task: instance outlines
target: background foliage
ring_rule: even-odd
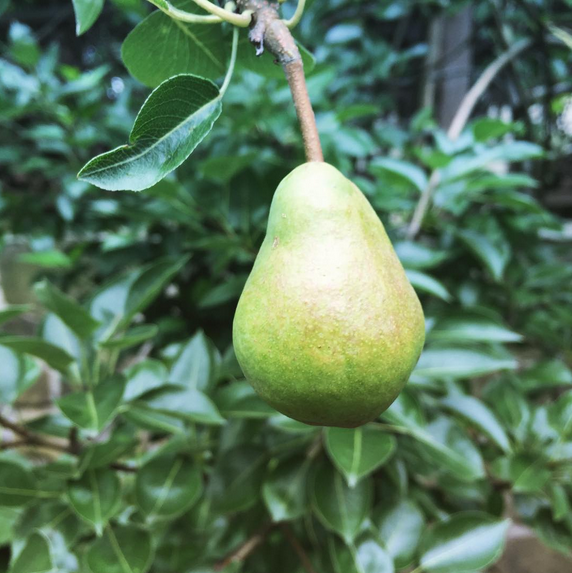
[[[270,59],[255,61],[243,34],[239,48],[239,67],[223,103],[223,113],[193,156],[155,186],[141,193],[107,193],[75,177],[88,159],[124,143],[149,89],[128,75],[120,56],[137,79],[152,88],[171,75],[187,70],[217,81],[224,75],[231,40],[225,27],[200,40],[212,46],[217,64],[205,67],[202,58],[176,60],[197,51],[193,42],[174,51],[180,29],[169,30],[168,65],[160,74],[140,54],[149,10],[140,0],[109,1],[89,32],[76,38],[71,4],[54,1],[1,2],[0,131],[2,286],[8,305],[0,313],[0,415],[6,430],[0,458],[0,569],[16,573],[47,571],[107,573],[140,572],[274,571],[390,572],[412,570],[439,573],[482,572],[501,555],[510,520],[531,525],[545,543],[569,555],[572,550],[572,374],[569,368],[572,337],[570,211],[547,208],[546,196],[567,181],[561,166],[572,151],[566,121],[571,51],[549,31],[570,27],[570,2],[474,2],[474,78],[511,43],[528,38],[533,44],[487,91],[474,118],[456,140],[449,139],[431,109],[421,108],[430,21],[463,10],[462,2],[314,0],[295,35],[316,57],[306,56],[309,86],[327,159],[357,183],[376,208],[423,303],[428,325],[427,346],[406,390],[378,422],[355,430],[312,428],[287,419],[260,402],[243,379],[230,345],[233,310],[263,237],[270,200],[279,180],[304,159],[288,88]],[[46,373],[59,372],[61,391],[46,410],[25,408],[30,388],[42,384]],[[440,177],[418,236],[406,235],[413,213],[437,169]]]

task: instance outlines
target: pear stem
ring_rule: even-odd
[[[251,43],[255,45],[257,55],[261,56],[265,48],[276,57],[277,62],[282,66],[288,82],[302,134],[307,162],[322,162],[324,159],[314,113],[308,93],[301,54],[287,25],[279,16],[279,3],[266,0],[238,0],[237,4],[242,11],[252,11],[252,23],[249,38]]]

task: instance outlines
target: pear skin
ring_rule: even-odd
[[[233,338],[236,357],[246,377],[263,400],[288,417],[312,425],[356,427],[375,419],[392,404],[406,383],[421,354],[425,337],[424,317],[420,303],[397,257],[381,222],[361,191],[330,164],[314,162],[300,165],[280,183],[272,202],[266,236],[238,304],[233,324]]]

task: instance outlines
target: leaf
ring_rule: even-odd
[[[253,445],[240,446],[225,453],[219,457],[212,473],[208,492],[214,508],[218,511],[227,513],[243,511],[254,505],[259,498],[267,457],[265,450]]]
[[[40,370],[35,361],[17,353],[9,348],[0,345],[0,363],[2,366],[0,369],[0,404],[12,404],[30,387],[36,382],[40,374]]]
[[[182,385],[186,387],[203,391],[208,389],[211,384],[214,367],[214,359],[211,347],[208,340],[201,330],[195,334],[183,348],[178,357],[173,364],[169,376],[169,382]]]
[[[98,385],[94,390],[67,394],[55,402],[65,416],[75,424],[87,430],[98,433],[111,421],[121,403],[125,388],[125,379],[119,374]]]
[[[277,411],[260,399],[250,384],[244,380],[231,383],[218,391],[215,398],[215,402],[223,415],[230,418],[249,419],[265,419],[272,416],[277,416]]]
[[[129,409],[123,413],[123,416],[139,427],[146,429],[165,433],[178,434],[184,433],[185,427],[184,422],[180,419],[148,408],[142,403],[135,403],[129,404]]]
[[[372,174],[376,175],[381,171],[387,171],[399,175],[410,182],[417,190],[421,192],[427,187],[428,183],[427,177],[424,171],[419,167],[411,163],[401,160],[385,157],[376,157],[371,161],[369,169]]]
[[[81,453],[79,466],[81,470],[90,468],[94,469],[108,466],[120,458],[133,451],[138,442],[137,437],[126,431],[118,430],[111,435],[108,441],[96,443],[83,448]]]
[[[54,567],[49,543],[45,535],[38,532],[34,532],[27,539],[21,551],[14,561],[10,569],[10,573],[53,573]]]
[[[433,341],[461,342],[468,341],[493,342],[518,342],[522,340],[522,336],[506,328],[501,324],[489,318],[478,316],[469,316],[457,315],[439,320],[429,333],[429,339]]]
[[[474,350],[450,347],[452,348],[426,348],[422,354],[415,370],[416,374],[433,378],[449,377],[459,379],[475,377],[499,371],[517,369],[517,363],[514,358],[504,355],[498,355],[482,350]]]
[[[142,398],[141,401],[146,407],[161,413],[198,423],[209,425],[220,425],[225,422],[215,405],[207,395],[197,390],[170,385],[151,393]]]
[[[295,458],[288,461],[277,464],[269,473],[264,482],[262,489],[262,495],[266,506],[274,522],[294,520],[304,515],[307,511],[306,484],[309,468],[309,462],[302,458]]]
[[[457,394],[446,397],[440,403],[449,411],[459,415],[482,431],[486,435],[502,450],[506,453],[510,452],[511,448],[508,437],[504,429],[490,409],[480,400],[474,397]]]
[[[165,81],[154,90],[144,104],[137,117],[129,138],[129,144],[103,154],[93,159],[85,165],[78,175],[79,178],[107,190],[125,190],[140,191],[150,187],[159,181],[185,161],[195,148],[211,130],[222,109],[220,93],[218,87],[210,81],[193,75],[179,75]]]
[[[556,26],[550,22],[548,25],[552,34],[562,42],[569,48],[572,49],[572,34],[561,28]]]
[[[360,480],[369,475],[389,460],[396,448],[396,442],[395,438],[372,427],[365,426],[354,429],[328,428],[325,432],[327,452],[334,465],[342,472],[350,488],[354,487]]]
[[[44,492],[39,490],[34,476],[31,471],[13,462],[5,460],[0,460],[0,506],[11,507],[17,507],[25,505],[35,499],[46,497],[50,497],[51,492]]]
[[[60,348],[41,339],[36,337],[18,336],[0,336],[0,346],[8,347],[16,351],[31,355],[41,359],[53,368],[64,373],[69,365],[74,362],[74,358]]]
[[[89,314],[90,313],[70,297],[65,294],[47,281],[44,280],[34,286],[34,291],[40,303],[45,307],[56,315],[81,339],[88,339],[101,324]]]
[[[510,253],[508,249],[503,249],[498,247],[491,242],[487,236],[472,230],[466,230],[456,233],[459,237],[475,255],[482,261],[489,271],[494,279],[498,282],[502,279],[506,265],[510,257]]]
[[[393,561],[387,550],[383,547],[374,539],[367,539],[358,544],[353,555],[356,571],[360,573],[394,573],[395,570]]]
[[[133,525],[115,525],[111,527],[107,527],[104,535],[95,541],[88,550],[86,560],[91,573],[147,573],[153,561],[153,549],[151,535],[147,532]]]
[[[135,492],[137,505],[148,517],[173,518],[189,509],[200,497],[203,489],[202,478],[199,468],[190,460],[179,456],[169,455],[155,456],[141,468],[138,472],[135,484]]]
[[[93,526],[97,534],[101,535],[105,526],[109,520],[117,511],[121,495],[121,485],[115,471],[107,469],[88,469],[79,480],[68,482],[67,495],[71,505],[78,515]]]
[[[461,512],[442,522],[437,524],[423,536],[421,547],[421,568],[429,573],[464,573],[483,569],[496,562],[502,553],[507,531],[511,520],[498,520],[484,513],[472,512]]]
[[[226,40],[222,26],[214,26],[184,23],[168,16],[160,11],[156,11],[139,23],[129,34],[122,45],[121,56],[129,72],[137,79],[149,87],[154,87],[173,76],[180,74],[191,74],[213,80],[222,76],[226,69],[226,62],[230,53],[230,41]],[[180,2],[180,8],[192,13],[201,13],[200,8],[192,1]],[[150,45],[157,57],[149,57]]]
[[[425,527],[424,515],[413,501],[402,499],[393,505],[382,510],[377,520],[382,541],[393,559],[397,569],[403,569],[412,564],[414,560],[418,544]]]
[[[76,32],[77,36],[80,36],[91,28],[101,14],[104,4],[104,0],[72,0],[76,19]]]
[[[130,348],[155,337],[159,330],[156,325],[141,325],[133,328],[121,335],[109,340],[105,341],[100,344],[101,347],[119,350]]]
[[[428,293],[447,302],[451,300],[451,295],[447,289],[443,284],[427,274],[414,270],[406,270],[406,274],[411,284],[416,290]]]
[[[55,268],[54,269],[62,268],[63,269],[72,267],[73,263],[69,256],[62,252],[57,250],[50,250],[48,251],[44,251],[25,253],[21,254],[18,258],[20,262],[49,269]]]
[[[314,477],[311,491],[312,507],[317,517],[325,527],[338,533],[348,544],[353,542],[359,531],[371,508],[372,498],[372,482],[368,479],[361,480],[353,489],[347,486],[341,474],[335,470],[328,464],[323,463],[318,469]]]
[[[444,251],[440,250],[436,250],[424,245],[411,241],[401,241],[394,244],[395,251],[404,267],[408,269],[422,270],[436,267],[448,258],[448,254]]]
[[[529,392],[555,387],[572,385],[572,372],[562,360],[554,359],[543,361],[538,363],[530,369],[522,373],[519,378],[520,383],[525,390]]]
[[[31,307],[27,305],[10,305],[1,310],[0,311],[0,325],[8,322],[21,315],[30,311]]]
[[[167,369],[163,363],[157,360],[151,359],[146,359],[126,369],[123,373],[126,379],[126,386],[123,401],[128,402],[140,397],[149,391],[158,389],[167,383],[168,377],[168,373]]]

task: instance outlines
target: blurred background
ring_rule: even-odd
[[[572,571],[572,512],[572,400],[566,391],[572,384],[572,6],[571,0],[479,0],[474,2],[418,0],[313,0],[294,35],[316,58],[306,72],[327,161],[337,166],[362,189],[381,217],[424,307],[428,326],[428,344],[407,393],[427,423],[426,431],[466,460],[474,475],[431,460],[423,443],[402,435],[389,468],[372,474],[378,504],[398,494],[410,496],[428,522],[469,509],[513,518],[506,555],[495,567],[501,573]],[[239,66],[213,131],[180,169],[146,192],[106,192],[78,180],[75,174],[92,157],[126,142],[137,111],[151,91],[128,74],[121,60],[121,42],[152,8],[141,0],[110,0],[90,32],[76,38],[73,6],[69,0],[0,0],[0,277],[2,306],[31,304],[34,310],[3,327],[8,334],[40,335],[53,344],[70,350],[60,330],[46,327],[46,314],[37,303],[33,283],[46,278],[76,300],[91,301],[125,275],[167,256],[193,255],[134,321],[158,326],[153,339],[121,355],[123,367],[151,358],[171,366],[184,342],[197,335],[220,367],[214,384],[227,385],[242,378],[233,361],[230,335],[234,309],[264,235],[270,200],[279,181],[304,158],[288,87],[283,79],[257,74],[255,65]],[[45,367],[33,388],[14,394],[0,373],[0,403],[27,420],[53,411],[53,399],[69,391],[60,375]],[[214,399],[228,424],[222,429],[221,448],[260,448],[267,415],[243,405],[240,415],[226,414],[224,403]],[[184,543],[185,526],[172,522],[178,533],[156,542],[158,558],[152,571],[191,571],[194,557],[187,555],[169,569],[165,554]],[[219,559],[242,536],[247,539],[265,501],[255,492],[243,506],[245,531],[214,552]],[[457,394],[478,401],[495,420],[491,425],[447,401]],[[467,123],[453,123],[471,88],[488,80]],[[263,552],[238,566],[249,572],[265,571],[273,541]],[[316,564],[321,558],[309,533],[297,532]],[[10,549],[0,549],[0,569],[9,567]],[[3,517],[13,527],[21,513]],[[383,521],[373,505],[371,522]],[[323,572],[338,569],[319,561]]]

